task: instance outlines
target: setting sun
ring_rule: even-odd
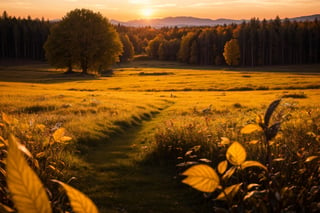
[[[153,16],[154,10],[151,8],[144,8],[141,10],[141,14],[143,18],[149,18]]]

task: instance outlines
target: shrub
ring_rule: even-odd
[[[279,100],[275,100],[268,108],[264,116],[256,115],[256,119],[235,119],[235,114],[226,113],[220,114],[213,110],[211,115],[193,117],[193,120],[189,117],[182,121],[178,118],[169,123],[156,134],[156,142],[153,154],[154,160],[163,163],[176,164],[177,171],[189,176],[195,171],[185,170],[193,165],[206,164],[210,167],[199,167],[200,173],[209,175],[201,180],[186,179],[185,182],[191,185],[196,183],[205,188],[206,183],[215,189],[207,190],[199,190],[205,192],[205,197],[216,210],[242,211],[257,212],[305,211],[316,212],[320,209],[319,185],[320,175],[320,130],[319,126],[320,114],[318,109],[310,109],[306,110],[288,107],[288,103],[283,103]],[[232,146],[231,141],[239,141],[248,158],[267,166],[265,171],[254,167],[243,170],[239,167],[232,169],[235,164],[230,163],[230,157],[225,161],[228,150]],[[218,170],[217,175],[213,174],[212,170]],[[210,182],[207,178],[211,179],[214,183]]]
[[[14,212],[13,207],[17,209],[20,213],[29,212],[44,213],[69,211],[70,207],[68,200],[63,196],[54,183],[59,183],[65,190],[71,203],[71,208],[76,212],[81,212],[85,210],[88,212],[98,212],[92,201],[80,192],[64,183],[56,180],[51,179],[64,178],[63,170],[66,165],[61,156],[66,154],[66,145],[72,138],[65,135],[67,131],[63,128],[56,128],[51,135],[45,126],[41,124],[24,124],[15,119],[9,117],[3,113],[0,127],[0,155],[1,159],[0,170],[0,208],[1,212]],[[18,136],[19,140],[13,135],[14,134]],[[6,157],[6,164],[3,162]]]

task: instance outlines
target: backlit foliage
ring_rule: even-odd
[[[87,9],[75,9],[75,10],[68,12],[66,16],[52,28],[44,47],[46,51],[46,57],[50,63],[58,68],[68,68],[69,73],[74,68],[80,67],[83,73],[87,74],[90,70],[98,72],[101,72],[108,68],[115,63],[119,61],[119,57],[123,51],[123,47],[118,34],[108,20],[100,14]]]
[[[159,133],[158,144],[155,154],[162,156],[170,156],[173,162],[178,162],[177,167],[178,171],[190,166],[183,174],[188,176],[182,182],[208,194],[207,190],[212,183],[207,174],[217,170],[219,179],[214,181],[220,184],[209,195],[205,193],[205,198],[210,200],[216,210],[220,209],[232,211],[247,210],[253,212],[269,212],[293,210],[304,210],[308,209],[313,212],[318,212],[320,201],[318,195],[318,189],[320,173],[319,162],[319,112],[315,109],[311,110],[305,114],[301,114],[301,109],[293,108],[284,100],[279,99],[271,103],[262,117],[258,112],[255,119],[250,119],[245,122],[241,119],[237,119],[233,116],[232,120],[220,121],[219,114],[212,109],[210,114],[199,114],[205,118],[204,123],[189,120],[190,124],[179,126],[173,123],[168,124],[165,131]],[[205,166],[197,173],[197,167],[205,163],[211,166]],[[231,140],[221,135],[231,135]],[[235,122],[245,123],[239,126]],[[191,180],[187,174],[193,174]],[[215,120],[209,120],[212,115]],[[241,142],[231,142],[237,139]],[[225,111],[224,117],[229,116]],[[225,158],[221,156],[225,151]],[[218,142],[216,138],[222,138]],[[222,204],[218,200],[224,201]]]
[[[2,173],[6,175],[6,183],[10,194],[7,195],[8,199],[6,202],[12,197],[13,205],[20,213],[48,213],[52,212],[51,202],[49,200],[46,189],[41,182],[37,174],[33,171],[24,155],[28,156],[28,160],[32,160],[38,164],[38,161],[34,158],[26,147],[19,143],[16,137],[11,133],[15,127],[14,128],[14,123],[18,124],[19,120],[12,119],[2,112],[2,121],[1,126],[9,135],[8,141],[2,138],[2,142],[7,149],[6,170],[1,169]],[[74,188],[60,181],[55,181],[64,187],[70,200],[72,209],[76,213],[94,213],[99,211],[89,198]],[[64,129],[60,128],[54,132],[53,137],[56,142],[61,142],[64,136]],[[1,207],[4,212],[11,212],[14,210],[6,204],[1,203]],[[4,184],[2,187],[7,188]],[[5,199],[2,197],[1,202]],[[71,141],[71,138],[67,139]]]
[[[219,185],[220,180],[216,172],[210,167],[206,165],[197,165],[190,168],[183,173],[183,175],[188,176],[182,182],[187,184],[198,190],[205,192],[213,192]]]
[[[28,165],[22,153],[19,149],[19,145],[16,139],[13,135],[9,135],[9,142],[7,162],[7,180],[8,188],[12,195],[12,199],[18,211],[22,213],[24,212],[37,213],[48,213],[52,212],[49,200],[44,187],[36,174],[32,170]]]
[[[181,174],[187,176],[182,182],[189,185],[198,190],[204,192],[214,192],[217,188],[222,191],[216,198],[218,200],[232,200],[235,195],[239,191],[240,187],[243,183],[236,184],[224,188],[220,185],[220,179],[214,169],[207,165],[202,164],[193,166]],[[243,146],[237,142],[233,142],[228,148],[226,153],[226,157],[227,161],[220,162],[218,166],[218,170],[221,175],[225,173],[228,164],[228,162],[235,166],[233,166],[226,173],[229,175],[224,175],[221,177],[223,181],[228,180],[234,173],[236,168],[243,169],[248,167],[255,166],[260,167],[266,170],[268,169],[265,166],[258,162],[254,161],[246,161],[246,157],[247,153]]]
[[[224,45],[224,50],[223,55],[227,64],[231,66],[236,66],[240,64],[240,49],[239,44],[237,39],[231,39],[230,41],[226,42],[225,47]]]

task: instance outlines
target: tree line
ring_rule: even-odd
[[[49,33],[50,26],[53,25],[48,21],[43,20],[45,19],[31,19],[31,17],[25,18],[18,18],[9,16],[5,10],[0,18],[0,58],[25,58],[39,60],[45,60],[45,51],[44,53],[43,45],[47,38]]]
[[[241,24],[222,25],[211,27],[166,27],[159,29],[148,27],[130,27],[119,25],[114,26],[119,35],[121,41],[123,45],[123,51],[120,57],[120,62],[130,61],[134,55],[147,55],[152,58],[158,60],[167,60],[199,65],[223,65],[232,60],[232,65],[251,66],[293,64],[320,63],[320,22],[316,19],[313,21],[298,22],[287,19],[282,20],[278,17],[272,20],[261,20],[254,18]],[[45,52],[43,48],[44,44],[50,33],[50,28],[56,24],[48,21],[28,18],[24,19],[13,17],[9,17],[5,11],[0,18],[0,58],[28,58],[41,60],[45,59]],[[239,52],[239,56],[238,60],[225,59],[226,55],[238,55],[236,54],[225,54],[226,49],[232,52],[235,48]],[[226,44],[232,40],[232,48],[225,48]]]
[[[238,64],[244,66],[278,65],[291,64],[320,63],[320,22],[316,19],[313,21],[306,21],[302,22],[292,21],[288,19],[282,20],[278,17],[273,20],[265,20],[261,21],[255,18],[241,24],[234,24],[221,26],[209,27],[175,28],[162,28],[154,38],[147,43],[146,50],[147,54],[154,59],[165,60],[174,60],[190,64],[207,65],[221,65],[227,63],[224,56],[225,46],[229,41],[233,40],[239,45],[240,55]]]

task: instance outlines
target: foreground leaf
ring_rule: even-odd
[[[197,165],[193,166],[187,170],[181,175],[183,175],[188,176],[182,182],[200,191],[205,192],[213,192],[219,185],[220,181],[218,176],[214,169],[207,165],[201,164],[203,165]]]
[[[33,157],[29,150],[23,145],[19,143],[17,143],[19,150],[21,151],[30,158],[34,158]]]
[[[247,143],[252,144],[254,144],[252,145],[259,143],[259,140],[253,140]]]
[[[3,145],[8,146],[8,144],[7,140],[5,140],[1,135],[0,138],[0,143],[1,141]]]
[[[236,168],[237,167],[233,166],[228,170],[226,171],[222,178],[223,181],[226,182],[227,182],[229,178],[233,175],[236,170]]]
[[[3,122],[9,125],[12,123],[12,118],[9,117],[6,113],[2,112],[2,118]]]
[[[267,171],[267,167],[260,163],[261,162],[255,161],[245,161],[245,162],[241,164],[241,168],[244,169],[250,167],[259,167]]]
[[[240,188],[242,184],[241,182],[240,184],[236,184],[228,187],[224,189],[224,191],[219,194],[216,199],[219,200],[232,200],[235,195],[236,195]]]
[[[65,132],[66,132],[65,128],[60,128],[58,129],[53,133],[53,137],[56,142],[62,142],[62,138],[65,136]]]
[[[247,187],[247,190],[250,190],[255,187],[260,187],[260,184],[252,183],[253,184],[249,184]]]
[[[1,203],[0,204],[0,212],[3,213],[13,213],[16,211],[11,208]]]
[[[280,99],[273,101],[269,106],[264,117],[264,122],[266,127],[270,126],[269,125],[270,119],[273,113],[276,109],[280,103],[281,101],[281,99]]]
[[[320,156],[310,156],[305,160],[306,164],[308,162],[310,162],[319,157]]]
[[[281,162],[286,160],[283,158],[277,158],[275,159],[271,160],[274,162]]]
[[[19,149],[18,143],[13,135],[9,135],[9,143],[7,163],[7,182],[9,190],[12,195],[12,199],[19,213],[52,213],[49,200],[44,187],[38,177],[29,166],[26,161],[22,153]]]
[[[218,171],[221,175],[222,174],[226,171],[228,165],[228,161],[227,160],[220,162],[218,165]]]
[[[259,125],[255,124],[249,124],[245,126],[241,129],[240,133],[241,131],[241,134],[250,134],[256,131],[263,131],[261,127]]]
[[[232,164],[237,166],[243,163],[246,159],[247,154],[245,149],[244,148],[240,143],[236,142],[235,142],[231,144],[226,153],[226,157],[228,161]]]
[[[98,213],[98,209],[97,208],[90,198],[89,198],[85,195],[76,189],[62,182],[55,180],[53,181],[56,182],[60,184],[66,191],[69,199],[71,203],[71,206],[73,210],[73,212],[78,213]]]
[[[229,138],[225,137],[221,137],[221,144],[224,145],[229,145],[231,143]]]
[[[60,141],[63,142],[67,142],[72,140],[72,138],[68,136],[65,136],[61,137]]]

